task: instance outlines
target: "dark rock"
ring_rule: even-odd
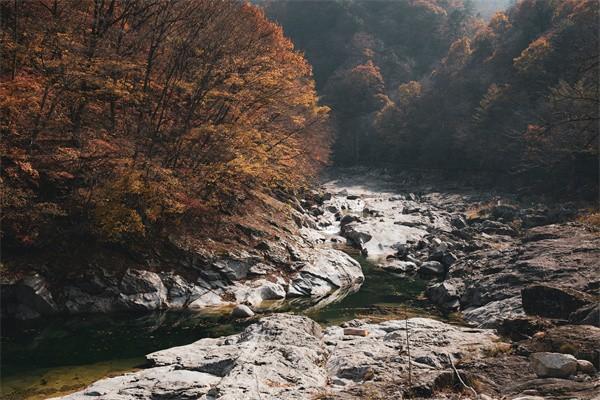
[[[546,321],[542,319],[527,317],[518,317],[514,318],[504,319],[499,325],[497,329],[500,334],[509,338],[514,341],[519,341],[533,337],[538,332],[543,331],[549,328],[550,324]]]
[[[0,292],[2,296],[2,303],[3,316],[10,316],[19,319],[31,319],[39,317],[41,315],[48,315],[58,312],[58,307],[49,288],[47,281],[39,273],[34,273],[26,276],[14,284],[6,285],[2,285]]]
[[[579,324],[596,326],[600,326],[600,303],[596,302],[597,303],[591,303],[582,307],[570,314],[569,319],[571,323]]]
[[[562,288],[544,285],[534,285],[524,288],[521,293],[523,308],[527,314],[540,316],[550,318],[569,319],[570,315],[582,307],[593,301],[585,293],[572,289]]]
[[[524,227],[529,228],[546,225],[552,223],[552,219],[548,217],[547,210],[540,210],[526,209],[521,214],[521,219]]]
[[[445,273],[445,267],[440,262],[436,261],[429,261],[422,263],[418,271],[419,275],[426,278],[443,276]]]
[[[409,254],[409,252],[412,248],[412,246],[407,243],[397,243],[393,245],[392,244],[392,248],[396,250],[396,254],[398,258],[403,259]]]
[[[440,261],[448,270],[458,259],[458,257],[454,254],[452,252],[449,252],[444,254],[441,256]]]
[[[496,219],[502,219],[507,221],[511,221],[517,218],[519,214],[519,208],[515,206],[511,205],[496,205],[491,211],[491,215]]]
[[[360,196],[356,195],[348,195],[345,197],[349,200],[355,200],[360,199]]]
[[[255,248],[256,249],[262,251],[268,251],[271,249],[270,245],[266,242],[264,241],[262,241],[256,245]]]
[[[487,220],[482,223],[482,230],[484,233],[502,235],[512,236],[516,236],[517,232],[513,228],[508,225],[504,224],[500,222],[489,220]]]
[[[346,215],[342,217],[340,221],[340,225],[343,229],[344,226],[353,222],[358,222],[361,220],[357,217],[352,215]]]
[[[466,228],[468,226],[464,217],[459,215],[458,215],[451,217],[450,223],[453,227],[459,230]]]
[[[459,300],[465,289],[464,283],[458,279],[451,279],[431,286],[426,290],[426,294],[432,303],[445,310],[450,311],[456,311],[460,306],[460,302]]]
[[[465,228],[463,229],[453,229],[451,233],[452,235],[464,240],[472,240],[473,238],[473,232],[471,228]]]
[[[320,216],[324,214],[324,210],[317,206],[313,206],[310,211],[311,214],[316,217],[316,216]]]
[[[232,310],[231,315],[236,318],[248,318],[254,316],[254,313],[248,306],[244,305],[238,305]]]
[[[342,236],[346,237],[354,246],[360,249],[363,249],[363,245],[373,238],[369,233],[360,231],[357,224],[353,223],[343,225],[341,232]]]

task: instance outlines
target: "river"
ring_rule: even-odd
[[[2,399],[41,399],[78,389],[98,379],[142,367],[145,361],[144,355],[157,350],[190,343],[201,338],[222,336],[238,332],[251,322],[239,322],[226,317],[172,311],[137,315],[127,314],[93,315],[47,318],[24,322],[6,321],[2,327]],[[305,314],[324,325],[335,324],[355,318],[385,319],[394,317],[401,318],[405,315],[419,315],[442,318],[426,301],[422,295],[425,285],[423,281],[403,279],[390,279],[390,275],[375,268],[371,262],[361,256],[354,254],[363,267],[365,282],[358,291],[320,308],[298,302],[290,303],[284,310]]]
[[[240,331],[252,321],[240,322],[227,317],[186,312],[167,311],[134,315],[130,314],[91,315],[45,318],[25,322],[5,321],[2,325],[2,370],[0,399],[41,399],[75,390],[103,377],[115,375],[144,366],[146,354],[157,350],[190,343],[202,338],[224,336]],[[295,299],[278,307],[277,312],[286,311],[307,315],[323,325],[337,324],[356,318],[368,318],[375,320],[403,318],[407,316],[424,316],[445,319],[449,318],[439,314],[424,297],[425,282],[418,279],[395,276],[376,267],[382,255],[393,252],[391,247],[400,238],[418,237],[426,232],[394,223],[394,219],[376,217],[367,219],[375,239],[368,244],[369,259],[347,246],[334,243],[360,262],[366,279],[358,291],[313,304],[305,299]],[[325,186],[330,192],[341,193],[332,199],[331,204],[343,208],[345,213],[361,214],[365,206],[396,215],[394,203],[388,200],[394,192],[381,177],[377,179],[354,182],[329,181]],[[322,231],[326,246],[331,246],[329,237],[335,237],[339,231],[338,223],[334,223]],[[346,199],[346,191],[360,194],[362,199],[351,201]],[[374,181],[380,186],[375,187],[365,183]],[[271,312],[267,308],[259,316]]]

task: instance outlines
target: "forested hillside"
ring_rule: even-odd
[[[561,191],[566,186],[595,196],[598,180],[599,64],[598,41],[598,3],[591,0],[522,0],[506,11],[495,14],[487,24],[475,16],[482,13],[482,2],[433,0],[403,0],[386,2],[345,1],[321,3],[277,2],[267,3],[267,13],[283,25],[285,31],[306,54],[309,61],[315,65],[315,74],[325,102],[331,106],[337,123],[336,162],[348,164],[391,164],[406,168],[420,168],[482,173],[512,179],[519,176],[525,184],[535,183]],[[493,2],[500,8],[509,2]]]
[[[376,131],[387,144],[387,159],[394,159],[404,164],[488,172],[502,176],[516,176],[561,191],[566,187],[586,191],[595,197],[598,180],[599,77],[598,4],[594,1],[547,1],[525,0],[505,13],[495,14],[488,26],[480,28],[473,37],[465,37],[453,43],[447,55],[427,79],[400,86],[401,100],[378,114]]]
[[[462,0],[439,1],[296,1],[274,1],[261,2],[269,16],[283,26],[285,32],[299,49],[305,51],[306,57],[313,66],[317,85],[324,102],[333,108],[338,133],[335,145],[335,161],[339,164],[367,163],[374,159],[379,159],[381,143],[374,140],[372,124],[377,113],[395,101],[396,89],[403,83],[425,77],[445,54],[450,45],[457,39],[473,32],[476,22],[471,15],[472,7],[466,6]]]
[[[4,248],[39,248],[74,237],[128,245],[141,238],[159,235],[179,222],[196,223],[195,231],[200,234],[205,220],[223,213],[241,212],[245,200],[255,193],[277,189],[294,190],[304,185],[327,159],[330,138],[327,125],[328,109],[318,105],[310,66],[277,26],[266,19],[260,9],[240,1],[185,0],[180,2],[99,0],[95,1],[29,1],[1,2],[1,38],[0,89],[2,172],[2,243]]]

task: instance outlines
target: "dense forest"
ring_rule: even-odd
[[[599,66],[598,3],[590,0],[557,1],[545,0],[525,0],[518,2],[494,2],[497,7],[513,4],[508,10],[495,13],[487,23],[476,16],[490,13],[491,2],[421,0],[415,1],[381,2],[342,1],[336,2],[267,2],[268,14],[283,26],[286,34],[303,50],[314,67],[315,77],[326,103],[331,106],[338,127],[334,159],[343,164],[390,164],[405,168],[421,168],[477,172],[532,183],[544,182],[561,191],[567,186],[596,196],[598,178]]]
[[[527,185],[543,181],[552,189],[576,188],[575,193],[596,193],[598,174],[598,8],[595,0],[464,1],[460,0],[338,1],[147,1],[25,1],[1,2],[0,21],[2,44],[0,98],[2,146],[2,239],[4,248],[35,248],[76,236],[108,243],[131,243],[130,239],[163,234],[165,227],[243,211],[244,200],[278,189],[289,192],[303,188],[328,160],[332,144],[334,165],[390,165],[405,169],[468,171],[500,177],[520,177]],[[511,6],[491,16],[492,10]]]
[[[0,20],[2,47],[0,97],[2,148],[2,247],[35,248],[73,237],[86,237],[112,243],[126,243],[132,239],[161,233],[162,228],[182,221],[193,222],[208,215],[230,212],[254,193],[276,189],[293,190],[307,183],[328,157],[328,108],[319,106],[310,67],[277,25],[267,20],[260,9],[241,1],[196,0],[171,2],[158,1],[41,1],[1,2]]]

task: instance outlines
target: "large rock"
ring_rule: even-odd
[[[303,263],[296,274],[292,277],[287,289],[287,297],[309,296],[317,298],[325,296],[340,289],[347,289],[358,288],[364,280],[364,276],[360,264],[355,260],[345,253],[334,249],[322,249],[312,255],[311,259]]]
[[[197,399],[208,393],[211,388],[219,382],[220,377],[197,371],[176,369],[173,365],[143,370],[139,372],[101,380],[93,384],[84,390],[64,397],[62,399],[83,400],[101,399],[122,400],[147,399]]]
[[[419,275],[424,278],[441,277],[445,274],[446,270],[443,264],[437,261],[429,261],[422,263],[418,271]]]
[[[464,292],[464,284],[461,280],[453,278],[429,287],[426,291],[426,295],[435,305],[448,311],[454,311],[459,309],[460,305],[460,299]]]
[[[227,277],[231,281],[240,280],[246,278],[252,265],[253,265],[260,261],[251,255],[243,251],[239,251],[220,258],[218,261],[213,262],[213,268],[217,269],[221,273]]]
[[[463,279],[467,285],[465,298],[460,300],[462,307],[479,307],[489,303],[515,297],[521,298],[521,291],[528,286],[540,286],[540,282],[551,282],[565,292],[571,289],[589,293],[597,293],[597,288],[587,285],[597,281],[597,266],[600,255],[600,236],[577,224],[566,223],[528,229],[527,236],[539,238],[535,240],[516,239],[506,236],[483,237],[480,246],[460,257],[449,270],[448,277]],[[524,299],[525,303],[532,304],[531,311],[546,316],[549,310],[563,307],[554,300],[558,298],[549,290],[545,293],[539,295],[532,292],[532,297]],[[561,319],[570,319],[569,311],[581,310],[581,314],[573,315],[580,321],[586,320],[589,313],[575,307],[582,302],[577,301],[559,314]],[[547,305],[538,303],[544,299],[550,301]],[[593,321],[593,313],[588,321]]]
[[[586,305],[593,302],[586,294],[573,289],[562,288],[546,285],[533,285],[523,289],[521,293],[523,308],[527,314],[540,316],[550,318],[569,319],[571,314]]]
[[[254,316],[254,313],[248,306],[244,305],[237,305],[232,311],[231,315],[236,318],[248,318]]]
[[[123,308],[130,310],[135,310],[146,311],[160,309],[166,304],[167,296],[167,290],[159,275],[151,271],[132,269],[128,269],[122,278],[119,286],[120,290],[118,304]]]
[[[4,283],[0,292],[2,295],[2,307],[4,316],[8,315],[20,319],[29,319],[58,312],[59,308],[55,301],[49,285],[45,278],[37,273],[33,273],[24,277],[15,283],[6,285]]]
[[[260,279],[243,283],[238,283],[228,288],[229,292],[233,294],[238,303],[245,303],[255,307],[266,301],[277,300],[283,300],[286,296],[286,292],[283,285],[287,283],[281,278],[270,278],[277,281],[273,282],[265,279]]]
[[[351,244],[360,249],[362,249],[365,244],[372,239],[372,235],[367,232],[360,231],[360,225],[356,223],[350,223],[343,226],[341,230],[341,234],[349,240]]]
[[[368,336],[351,336],[344,334],[349,330],[342,327],[329,327],[324,334],[318,324],[306,317],[284,314],[276,314],[262,319],[239,334],[215,339],[202,339],[192,344],[168,349],[149,354],[147,358],[153,367],[141,371],[99,381],[79,392],[63,397],[70,400],[87,400],[192,399],[249,400],[312,399],[327,395],[333,398],[356,399],[365,398],[360,392],[365,384],[372,385],[375,393],[382,393],[395,386],[401,395],[404,387],[408,387],[408,369],[409,357],[406,347],[406,336],[410,335],[411,382],[432,392],[437,388],[439,376],[447,374],[450,357],[456,363],[464,356],[471,358],[481,357],[487,349],[493,347],[497,337],[490,331],[463,328],[428,319],[418,318],[372,324],[354,320],[345,327],[356,331],[368,331]]]
[[[342,217],[340,221],[340,226],[343,227],[348,224],[353,223],[351,222],[356,222],[360,221],[359,217],[353,215],[347,214]]]
[[[549,377],[560,378],[566,378],[576,373],[578,365],[576,358],[571,355],[567,354],[544,352],[535,353],[530,356],[531,365],[537,376],[543,378]]]
[[[573,355],[578,359],[584,359],[593,363],[596,367],[600,369],[600,327],[583,325],[566,325],[548,329],[542,337],[533,343],[534,350],[538,352],[566,352]]]
[[[521,305],[521,299],[516,296],[509,298],[490,302],[480,307],[469,308],[463,312],[463,316],[466,321],[480,328],[496,328],[505,320],[519,318],[525,315]]]

